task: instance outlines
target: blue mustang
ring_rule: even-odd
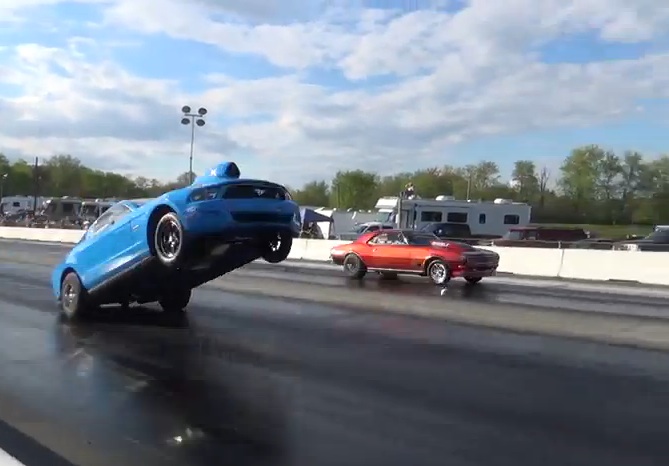
[[[227,162],[218,165],[194,181],[191,186],[169,192],[155,199],[121,201],[111,207],[92,224],[78,243],[52,273],[53,291],[65,316],[71,319],[78,318],[97,305],[158,302],[166,312],[181,312],[189,303],[192,289],[260,258],[274,264],[287,259],[294,238],[298,237],[301,229],[300,209],[283,186],[263,180],[240,179],[240,171],[235,163]]]

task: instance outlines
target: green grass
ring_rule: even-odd
[[[629,235],[633,235],[646,236],[654,230],[651,225],[604,225],[582,224],[539,224],[543,226],[570,228],[582,228],[595,234],[599,237],[616,239],[617,238],[623,238]]]

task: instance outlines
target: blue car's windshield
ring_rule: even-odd
[[[142,206],[148,202],[152,200],[153,199],[133,199],[135,200],[130,200],[126,202],[131,205],[135,208],[138,208]]]

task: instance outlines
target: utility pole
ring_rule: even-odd
[[[4,195],[4,186],[9,174],[7,173],[0,175],[0,201],[1,201]]]
[[[40,180],[41,178],[39,172],[40,167],[39,166],[39,158],[35,156],[34,168],[33,166],[34,188],[34,199],[33,210],[35,213],[37,212],[38,200],[40,188]]]
[[[193,160],[194,148],[195,130],[195,126],[202,127],[206,124],[204,117],[208,112],[207,109],[203,107],[199,108],[197,113],[191,113],[192,111],[191,107],[186,105],[182,107],[183,117],[181,121],[182,125],[191,125],[191,131],[190,153],[189,162],[189,181],[191,185],[193,182]]]

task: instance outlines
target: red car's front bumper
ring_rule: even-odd
[[[469,267],[465,266],[457,266],[452,268],[451,273],[451,277],[488,277],[495,276],[497,272],[497,266],[487,267]]]

